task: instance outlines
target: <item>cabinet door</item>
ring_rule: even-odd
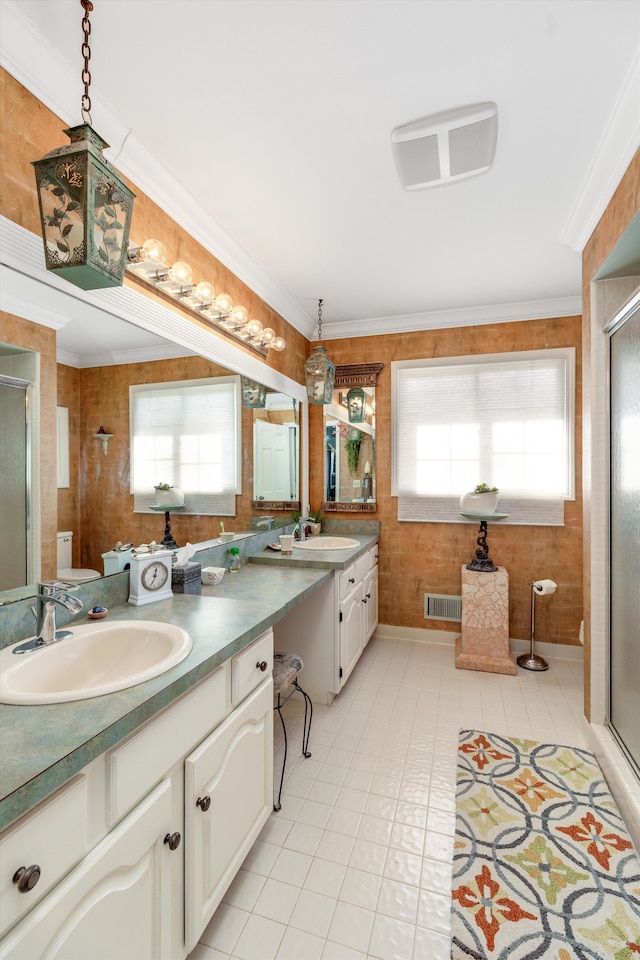
[[[375,630],[378,624],[378,568],[375,567],[365,576],[363,588],[364,593],[363,598],[363,602],[365,611],[364,622],[364,645],[368,642]]]
[[[41,902],[0,944],[0,957],[4,960],[115,960],[155,960],[170,957],[171,892],[167,857],[180,856],[180,852],[172,853],[162,841],[171,828],[171,782],[164,781],[62,881]]]
[[[186,942],[187,950],[192,950],[273,809],[273,683],[270,677],[236,709],[185,761],[185,862]]]
[[[341,688],[345,684],[362,652],[363,646],[363,591],[362,584],[358,583],[351,592],[340,602],[340,652]]]

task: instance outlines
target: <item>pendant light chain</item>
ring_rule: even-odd
[[[93,3],[89,0],[79,0],[85,12],[82,21],[82,28],[84,37],[81,49],[84,63],[81,77],[84,87],[84,92],[81,102],[81,111],[84,122],[91,124],[91,100],[89,92],[89,88],[91,83],[91,74],[89,68],[89,62],[91,57],[91,53],[89,39],[91,32],[91,26],[89,18],[89,14],[93,9]]]
[[[318,305],[318,340],[322,340],[322,312],[323,300],[319,298]]]

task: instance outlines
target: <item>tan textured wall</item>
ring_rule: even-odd
[[[583,322],[582,335],[584,356],[589,357],[591,348],[591,283],[594,277],[640,208],[640,150],[638,150],[583,251],[582,264],[582,286]],[[591,592],[590,508],[591,498],[590,466],[592,454],[590,383],[589,365],[585,364],[583,384],[584,464],[583,498],[584,502],[584,587],[585,657],[584,690],[585,715],[590,721],[591,685],[591,612],[590,600]]]
[[[581,317],[565,318],[479,326],[341,340],[326,341],[326,348],[334,363],[383,361],[384,367],[379,377],[376,394],[377,434],[376,444],[377,512],[373,515],[381,521],[380,580],[380,621],[386,624],[457,631],[459,625],[423,619],[423,592],[460,594],[460,565],[472,559],[475,547],[475,531],[468,525],[397,522],[397,500],[390,495],[391,415],[391,361],[440,356],[453,356],[569,346],[576,347],[576,501],[566,503],[564,528],[490,525],[488,542],[494,562],[507,568],[510,579],[510,635],[515,638],[528,639],[530,632],[530,580],[548,576],[558,582],[559,590],[536,610],[536,638],[541,641],[576,645],[582,612],[581,381]],[[310,442],[311,506],[315,506],[322,498],[322,409],[310,407]]]
[[[41,543],[41,575],[44,579],[55,577],[56,567],[57,502],[56,489],[56,367],[55,332],[50,329],[4,312],[0,312],[0,341],[40,353],[40,479]]]

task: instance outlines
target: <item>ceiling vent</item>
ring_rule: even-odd
[[[395,129],[391,135],[393,153],[399,177],[405,189],[416,190],[461,180],[487,172],[492,166],[496,147],[498,126],[497,105],[492,102],[484,102],[441,112]]]

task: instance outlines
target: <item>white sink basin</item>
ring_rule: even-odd
[[[350,538],[335,536],[316,536],[302,542],[294,541],[293,546],[298,549],[317,550],[336,550],[352,548],[360,546],[359,541]]]
[[[73,635],[49,646],[20,654],[14,654],[12,649],[22,644],[15,644],[0,651],[0,702],[14,704],[32,704],[57,703],[85,699],[124,689],[158,676],[183,660],[192,649],[192,640],[184,630],[171,624],[149,621],[112,621],[68,626]]]

